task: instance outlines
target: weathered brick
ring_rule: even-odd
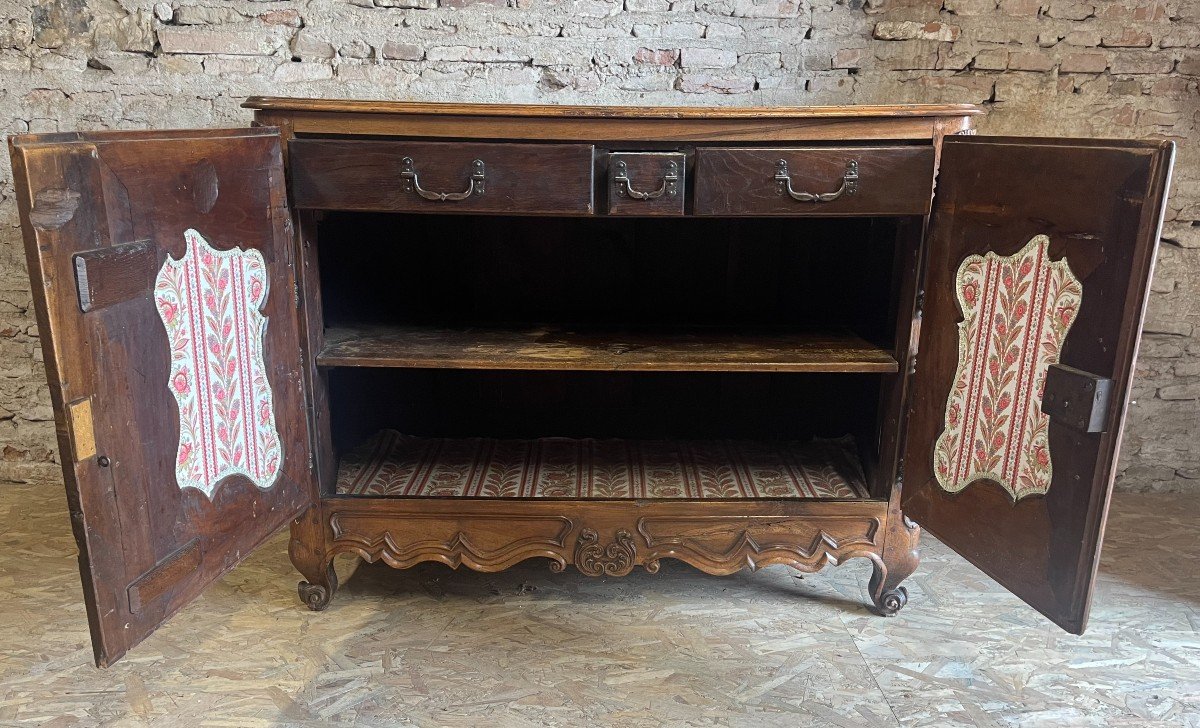
[[[333,45],[326,40],[319,38],[307,31],[301,31],[294,36],[291,43],[291,49],[292,55],[303,60],[324,59],[333,59],[336,55],[336,51]]]
[[[665,12],[670,10],[670,0],[624,0],[624,9],[629,12]]]
[[[1069,31],[1063,38],[1063,42],[1069,45],[1081,47],[1095,47],[1100,45],[1101,41],[1101,35],[1098,31],[1088,28],[1081,28]]]
[[[1200,399],[1200,384],[1182,384],[1180,385],[1173,385],[1160,388],[1158,392],[1160,398],[1164,400],[1193,400]]]
[[[506,7],[508,3],[507,0],[439,0],[440,7],[450,7],[457,8],[468,7],[474,5],[487,5],[495,7]]]
[[[1200,76],[1200,53],[1188,53],[1181,58],[1177,65],[1178,72],[1185,75],[1194,76]]]
[[[387,60],[418,61],[424,57],[424,50],[419,46],[413,43],[405,43],[393,41],[387,41],[381,46],[380,53],[382,57]]]
[[[510,62],[529,62],[532,56],[519,50],[457,45],[449,46],[433,46],[428,48],[425,55],[426,59],[432,61],[457,61],[487,63]]]
[[[953,41],[957,39],[960,33],[959,26],[946,24],[936,21],[925,23],[910,21],[884,21],[876,24],[874,31],[874,38],[882,40],[924,40]]]
[[[680,53],[680,49],[654,49],[643,47],[637,50],[632,57],[635,63],[665,66],[672,66],[676,64],[679,59]]]
[[[640,38],[665,38],[698,39],[703,37],[706,26],[700,23],[667,22],[663,23],[641,23],[633,25],[633,36]]]
[[[331,66],[324,63],[293,62],[279,65],[275,70],[273,76],[275,81],[283,83],[296,83],[317,81],[331,79],[333,75]]]
[[[1103,19],[1123,22],[1160,21],[1168,17],[1169,12],[1167,3],[1161,0],[1111,0],[1107,2],[1098,2],[1096,12],[1097,16]]]
[[[850,48],[846,49],[840,49],[836,52],[831,60],[831,64],[832,68],[841,69],[855,69],[860,67],[867,56],[867,50],[862,48]]]
[[[1091,17],[1095,14],[1096,2],[1081,2],[1077,0],[1051,0],[1047,8],[1046,13],[1049,17],[1077,21]]]
[[[1039,51],[1020,51],[1010,53],[1008,65],[1009,70],[1024,71],[1049,71],[1055,67],[1055,60],[1053,56],[1047,53]]]
[[[271,55],[284,46],[284,37],[274,29],[237,29],[198,27],[163,27],[158,30],[158,39],[164,53],[194,54]]]
[[[299,28],[303,25],[303,21],[302,17],[298,11],[293,9],[280,9],[266,12],[259,15],[258,19],[262,22],[269,25],[280,25]]]
[[[1039,14],[1041,7],[1041,0],[1000,0],[999,7],[1004,14],[1015,16],[1035,17]]]
[[[1101,45],[1105,47],[1148,47],[1152,45],[1153,39],[1150,33],[1137,30],[1130,28],[1124,28],[1120,33],[1109,35],[1103,35]]]
[[[1008,67],[1009,52],[1004,49],[985,49],[976,54],[973,63],[974,68],[981,70],[1003,70]]]
[[[1102,73],[1107,69],[1108,63],[1107,55],[1101,52],[1081,52],[1064,55],[1060,63],[1060,70],[1064,73]]]
[[[1114,74],[1158,74],[1169,73],[1174,67],[1174,59],[1168,54],[1150,51],[1125,51],[1114,53],[1109,65],[1110,72]]]
[[[340,47],[337,54],[344,58],[363,59],[368,59],[372,57],[374,50],[371,45],[360,39],[356,39]]]
[[[681,75],[677,88],[684,93],[702,93],[735,94],[748,93],[754,89],[755,81],[753,77],[730,76],[716,76],[705,73],[690,73]]]
[[[943,5],[946,10],[960,16],[984,15],[993,12],[997,6],[998,0],[945,0]]]
[[[427,9],[434,9],[438,7],[438,0],[372,0],[366,0],[366,4],[372,5],[376,7],[387,8],[424,10]]]
[[[737,62],[737,55],[734,51],[714,48],[686,48],[682,50],[681,61],[683,67],[691,69],[718,68],[726,68],[733,67]]]
[[[798,17],[801,6],[800,0],[734,0],[731,14],[735,17],[752,18],[778,18],[782,19]]]

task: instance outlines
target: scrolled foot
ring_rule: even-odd
[[[326,571],[324,583],[311,583],[307,581],[298,582],[298,593],[300,598],[311,611],[323,611],[328,607],[333,596],[337,589],[338,584],[337,577],[331,564]]]
[[[883,592],[875,602],[876,609],[881,616],[893,616],[902,608],[906,605],[908,600],[907,591],[903,585]]]

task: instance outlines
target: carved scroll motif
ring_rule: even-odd
[[[586,528],[581,531],[577,541],[574,563],[580,572],[589,576],[622,576],[631,572],[635,563],[636,553],[635,541],[629,531],[621,529],[616,532],[615,540],[605,545],[601,545],[598,534],[594,529]]]

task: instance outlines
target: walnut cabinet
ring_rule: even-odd
[[[867,597],[884,616],[902,608],[923,527],[1069,632],[1084,630],[1174,149],[1167,143],[974,136],[975,107],[953,105],[731,109],[465,105],[252,98],[252,129],[24,135],[10,139],[26,248],[96,660],[109,665],[281,528],[291,526],[290,553],[307,607],[325,610],[338,587],[331,561],[345,552],[402,569],[426,560],[496,572],[528,558],[614,578],[674,558],[716,576],[778,563],[809,572],[860,556],[874,565]]]

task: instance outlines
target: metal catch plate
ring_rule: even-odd
[[[1061,364],[1055,364],[1048,367],[1041,409],[1055,421],[1086,433],[1097,433],[1106,431],[1106,416],[1113,386],[1112,380]]]

